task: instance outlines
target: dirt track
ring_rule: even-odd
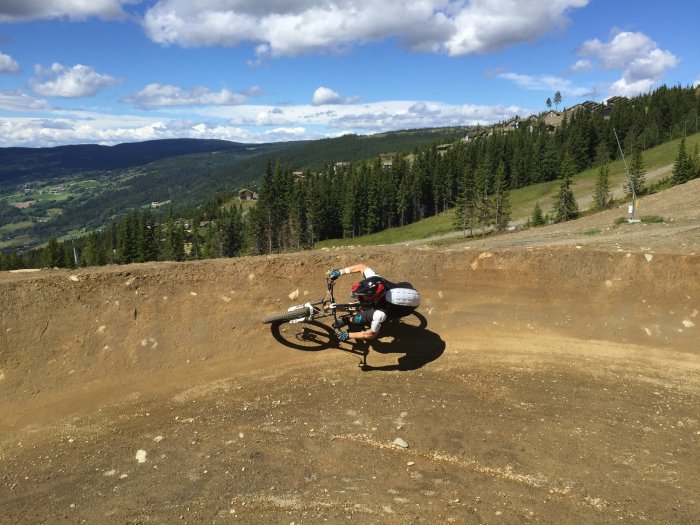
[[[448,522],[463,523],[696,523],[700,520],[700,278],[700,180],[641,201],[641,211],[666,217],[666,224],[611,226],[619,209],[568,224],[447,246],[397,246],[318,251],[302,254],[178,264],[150,264],[85,270],[3,274],[0,278],[0,523],[314,523],[352,520],[364,523]],[[322,327],[306,327],[320,334],[315,343],[295,341],[293,329],[274,333],[259,318],[322,293],[324,270],[362,260],[389,278],[411,280],[421,292],[427,328],[390,327],[368,353],[368,366],[360,368],[359,347],[329,345]],[[297,344],[317,344],[314,352],[291,348]]]

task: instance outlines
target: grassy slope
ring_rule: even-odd
[[[452,213],[448,212],[402,227],[392,228],[379,233],[348,239],[333,239],[316,243],[316,248],[353,245],[369,245],[388,244],[423,239],[448,233],[454,230]],[[509,193],[512,212],[512,223],[525,221],[530,214],[536,202],[539,201],[544,213],[550,212],[559,189],[560,181],[557,180],[517,189]],[[643,152],[646,173],[672,165],[676,159],[680,138]],[[594,189],[598,168],[592,168],[577,174],[574,178],[573,190],[578,203],[589,201]],[[627,178],[622,160],[610,164],[610,188],[621,187]],[[696,144],[700,147],[700,133],[686,137],[686,150],[692,154]],[[580,204],[582,211],[588,207]]]

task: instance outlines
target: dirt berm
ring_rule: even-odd
[[[1,274],[0,279],[0,523],[310,523],[351,521],[363,523],[698,523],[700,519],[700,285],[700,180],[641,201],[639,209],[664,217],[664,223],[613,225],[618,209],[567,224],[444,246],[384,246],[198,262]],[[322,326],[269,327],[260,318],[324,294],[324,271],[361,261],[391,280],[409,280],[421,291],[424,328],[410,323],[388,326],[371,346],[363,368],[361,347],[334,342]],[[352,280],[344,275],[337,285],[344,298]]]

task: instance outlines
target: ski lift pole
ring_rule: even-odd
[[[630,218],[629,216],[628,222],[638,222],[635,218],[636,202],[637,199],[634,184],[630,175],[627,165],[623,150],[622,150],[618,136],[616,132],[615,128],[613,128],[614,135],[623,160],[624,165],[632,193],[632,204],[629,208]]]
[[[78,267],[78,256],[76,248],[74,239],[72,235],[69,235],[72,245],[73,255],[76,267]]]

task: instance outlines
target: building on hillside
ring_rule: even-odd
[[[437,146],[436,150],[438,155],[443,156],[452,148],[452,144],[442,144]]]
[[[335,162],[334,167],[333,165],[334,173],[337,173],[340,169],[341,171],[350,166],[350,162],[340,161],[339,162]]]
[[[603,115],[605,119],[609,119],[612,113],[613,108],[623,100],[627,100],[626,97],[620,96],[615,96],[606,100],[604,106],[603,111]]]
[[[390,169],[393,165],[393,154],[380,154],[379,156],[381,167],[384,169]]]
[[[258,198],[258,193],[254,191],[247,189],[243,189],[239,190],[239,199],[242,201],[250,201],[257,200]]]

